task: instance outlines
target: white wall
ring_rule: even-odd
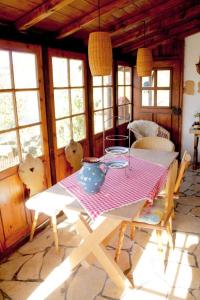
[[[195,64],[199,61],[200,53],[200,33],[198,33],[185,38],[185,46],[184,69],[184,82],[187,80],[193,80],[195,83],[194,91],[194,95],[188,95],[184,93],[183,96],[183,104],[182,127],[182,152],[187,149],[193,155],[193,135],[189,133],[189,129],[195,120],[194,115],[196,112],[200,112],[200,93],[197,92],[198,88],[198,82],[200,82],[200,75],[197,73]],[[200,144],[199,146],[199,162],[200,160]]]

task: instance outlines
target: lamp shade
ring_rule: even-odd
[[[145,76],[151,76],[151,74],[153,66],[153,61],[151,49],[147,48],[139,48],[137,52],[137,60],[136,64],[137,72],[138,76],[144,77]]]
[[[90,33],[89,38],[88,47],[88,51],[89,65],[91,72],[93,76],[101,76],[110,75],[112,71],[112,49],[111,40],[109,34],[106,32],[97,31],[99,32],[94,32]]]

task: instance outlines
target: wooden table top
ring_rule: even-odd
[[[27,202],[27,205],[29,201],[28,209],[34,209],[35,205],[36,207],[41,206],[41,212],[43,211],[43,207],[48,207],[53,209],[57,208],[59,210],[63,210],[64,206],[67,209],[83,213],[86,212],[72,194],[65,189],[58,183],[41,193],[30,198]],[[139,158],[153,162],[164,166],[168,168],[173,161],[174,161],[179,154],[176,152],[170,152],[154,150],[139,149],[135,149],[131,148],[130,150],[131,154]],[[113,210],[106,213],[103,215],[113,218],[124,220],[131,221],[134,216],[140,211],[144,204],[146,200],[142,200],[142,201]]]

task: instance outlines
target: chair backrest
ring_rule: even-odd
[[[178,193],[181,183],[183,179],[184,174],[189,165],[191,161],[191,155],[186,151],[185,151],[182,158],[179,168],[177,177],[175,186],[174,191],[174,193]]]
[[[131,147],[134,148],[149,149],[153,149],[165,151],[171,152],[174,151],[175,147],[173,143],[169,140],[165,138],[159,137],[155,136],[157,137],[145,137],[138,140],[133,143]]]
[[[70,144],[65,147],[65,155],[66,159],[72,167],[73,171],[74,172],[80,169],[81,168],[81,164],[83,157],[83,149],[81,144],[72,140],[68,143]]]
[[[21,180],[25,185],[28,190],[30,190],[30,196],[32,196],[46,189],[48,187],[47,186],[45,178],[45,170],[44,165],[41,159],[39,158],[35,158],[30,154],[28,154],[25,159],[19,166],[18,173]]]

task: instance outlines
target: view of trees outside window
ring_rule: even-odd
[[[85,107],[85,93],[84,80],[83,61],[79,59],[71,59],[60,57],[54,56],[52,57],[53,79],[54,101],[55,112],[57,144],[57,148],[61,148],[65,146],[69,143],[71,139],[78,141],[82,140],[86,138],[86,130]]]
[[[132,95],[131,76],[131,67],[126,66],[118,65],[117,82],[118,102],[117,101],[118,111],[118,124],[122,124],[125,123],[131,119],[132,103]]]
[[[17,164],[24,159],[27,153],[30,153],[34,156],[39,156],[43,154],[43,148],[41,130],[41,125],[39,92],[37,76],[37,58],[34,53],[3,50],[0,50],[0,171],[4,170]]]
[[[113,87],[112,82],[112,77],[111,75],[109,76],[94,76],[93,79],[93,112],[94,120],[93,118],[94,124],[94,135],[103,131],[103,129],[107,130],[113,127],[113,95],[112,91]]]
[[[152,76],[146,77],[142,77],[142,106],[145,107],[151,106],[158,107],[169,107],[170,105],[171,89],[171,70],[169,69],[157,69],[152,71]]]

